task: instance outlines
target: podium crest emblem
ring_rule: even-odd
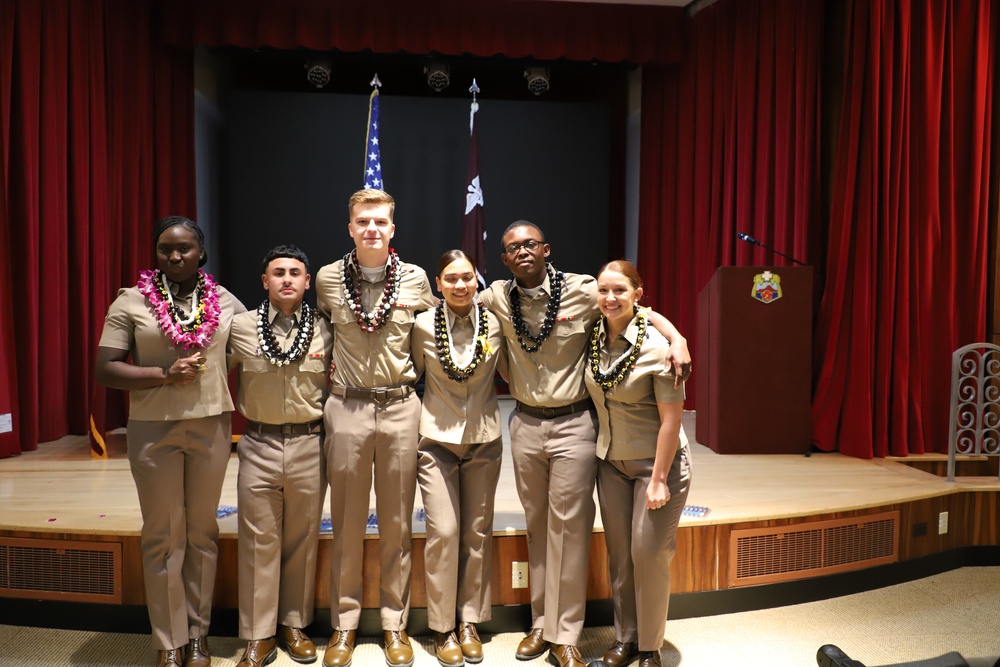
[[[755,299],[766,304],[770,303],[782,297],[781,279],[779,275],[767,270],[754,276],[751,296]]]

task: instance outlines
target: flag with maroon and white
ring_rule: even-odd
[[[485,289],[485,256],[484,243],[486,235],[483,210],[484,202],[483,190],[480,177],[478,149],[478,131],[476,121],[478,105],[474,95],[480,91],[474,82],[469,92],[473,92],[473,100],[470,110],[470,135],[471,139],[467,170],[464,214],[462,224],[462,249],[470,258],[477,270],[477,278],[481,287]]]

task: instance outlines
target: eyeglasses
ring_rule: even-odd
[[[513,243],[507,244],[504,248],[504,250],[508,256],[514,256],[523,248],[531,252],[535,251],[541,244],[541,242],[533,239],[529,239],[520,243]]]

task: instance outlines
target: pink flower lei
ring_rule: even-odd
[[[208,348],[212,337],[219,325],[221,309],[218,294],[218,286],[210,274],[200,270],[195,292],[196,306],[191,316],[186,318],[181,310],[174,304],[172,295],[166,285],[161,271],[141,271],[137,287],[138,291],[150,301],[160,328],[172,341],[175,345],[180,345],[186,350],[193,347]]]

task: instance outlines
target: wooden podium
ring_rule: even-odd
[[[812,267],[720,267],[699,295],[697,333],[696,439],[720,454],[805,454],[810,447],[811,364],[813,273]]]

